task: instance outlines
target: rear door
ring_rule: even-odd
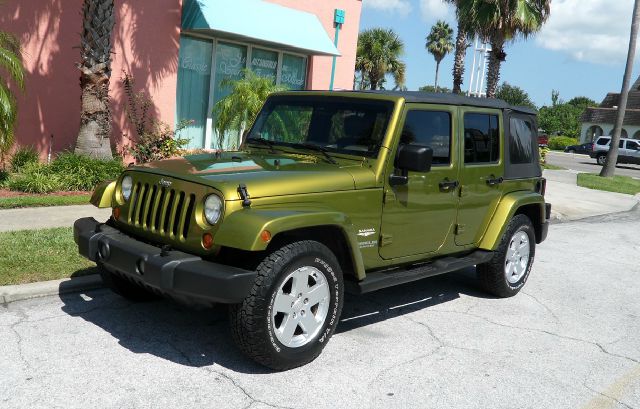
[[[630,140],[626,141],[625,151],[627,158],[628,162],[635,164],[640,164],[640,144],[636,141]]]
[[[503,147],[503,116],[500,110],[470,108],[460,108],[459,127],[462,133],[462,164],[460,174],[460,200],[458,210],[455,240],[456,245],[462,246],[476,243],[486,228],[498,204],[502,194],[501,186],[504,178]]]
[[[433,253],[439,250],[451,235],[456,216],[458,198],[457,193],[458,167],[457,154],[459,150],[454,138],[456,127],[455,115],[458,108],[444,105],[407,104],[403,116],[401,132],[394,140],[399,140],[399,144],[415,144],[429,146],[433,149],[433,163],[430,172],[408,172],[408,184],[393,187],[387,182],[385,188],[385,197],[381,225],[380,256],[385,259]],[[398,171],[390,163],[387,175]],[[393,146],[393,153],[397,152],[397,146]]]

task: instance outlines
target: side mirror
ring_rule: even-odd
[[[395,161],[395,167],[401,171],[401,175],[390,175],[390,184],[397,185],[406,184],[408,180],[408,173],[409,171],[426,173],[430,171],[433,158],[433,150],[429,147],[421,145],[409,144],[404,144],[399,147]]]

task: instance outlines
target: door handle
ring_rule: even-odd
[[[441,181],[439,184],[440,189],[444,191],[449,191],[458,187],[459,183],[458,181],[454,181],[444,180],[445,181]]]
[[[505,178],[501,177],[495,178],[492,174],[491,177],[487,178],[486,181],[487,185],[491,186],[495,186],[499,184],[503,183],[504,179]]]

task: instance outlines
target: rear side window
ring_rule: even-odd
[[[627,141],[626,144],[627,142],[626,148],[629,149],[634,150],[638,150],[639,145],[638,144],[637,142],[633,141]]]
[[[407,113],[400,141],[401,144],[416,144],[431,147],[433,151],[433,165],[442,165],[449,164],[451,159],[451,116],[449,112],[439,111],[432,111],[412,110]]]
[[[609,144],[610,140],[610,138],[599,138],[596,142],[597,145],[605,146]]]
[[[464,115],[464,140],[465,164],[496,163],[499,159],[499,137],[498,116],[490,114],[468,113]]]
[[[532,141],[534,137],[534,133],[533,126],[531,122],[522,118],[517,117],[510,118],[509,147],[510,163],[517,164],[532,163],[535,157],[533,151],[533,145]]]

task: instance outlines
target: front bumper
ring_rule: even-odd
[[[164,251],[157,247],[137,240],[108,225],[98,222],[92,218],[81,218],[74,223],[74,239],[82,256],[97,263],[114,274],[118,274],[154,291],[188,303],[240,303],[250,292],[256,276],[255,272],[224,265],[204,260],[200,257],[174,250]]]

